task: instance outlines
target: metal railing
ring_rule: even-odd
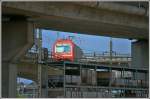
[[[111,58],[110,55],[103,52],[104,53],[98,53],[92,52],[94,53],[83,53],[83,56],[82,57],[77,59],[77,58],[73,60],[76,62],[86,63],[101,64],[110,64],[108,63],[112,62],[112,64],[122,66],[130,66],[131,64],[131,58],[132,58],[130,54],[119,54],[115,53]],[[24,58],[27,59],[31,61],[31,60],[35,62],[37,61],[38,56],[38,52],[35,50],[31,50],[33,51],[29,51],[28,54],[27,52]],[[47,57],[46,61],[51,62],[55,61],[57,60],[53,59],[54,54],[51,54],[53,53],[49,51],[48,53],[48,57]],[[61,57],[63,56],[57,55],[58,58],[60,58],[60,60],[64,57]],[[43,60],[44,62],[44,59]]]

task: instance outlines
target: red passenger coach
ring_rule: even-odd
[[[65,60],[70,61],[75,61],[80,58],[82,57],[83,53],[81,49],[70,39],[58,39],[55,43],[53,47],[52,56],[53,54],[53,59],[55,59],[57,61],[67,61]]]

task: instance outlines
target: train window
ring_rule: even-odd
[[[70,45],[69,44],[65,44],[63,45],[56,45],[56,52],[61,52],[59,53],[64,52],[70,52],[71,48],[70,50]]]

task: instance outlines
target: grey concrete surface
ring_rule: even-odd
[[[2,90],[1,88],[2,92],[2,97],[8,98],[9,94],[9,64],[7,62],[3,62],[2,65]]]
[[[11,21],[3,22],[2,23],[2,97],[8,98],[7,97],[15,98],[16,96],[16,88],[17,68],[15,64],[16,64],[22,55],[24,55],[25,51],[29,48],[30,48],[33,42],[32,41],[33,28],[30,24],[29,22],[28,22],[24,19],[20,19]]]
[[[140,40],[132,43],[131,51],[132,55],[131,54],[132,58],[133,56],[131,66],[135,67],[136,68],[147,68],[148,70],[149,66],[149,45],[148,40]]]
[[[66,3],[58,2],[60,3],[52,2],[3,2],[2,5],[2,9],[3,15],[19,15],[23,16],[28,17],[28,20],[33,21],[35,22],[35,26],[38,27],[48,29],[64,31],[73,32],[84,33],[82,34],[100,35],[117,37],[130,38],[137,38],[142,39],[140,38],[148,39],[148,16],[145,16],[145,14],[141,15],[135,14],[142,11],[140,10],[145,11],[145,9],[141,8],[133,7],[136,13],[134,14],[130,13],[128,6],[120,5],[113,10],[109,10],[108,11],[109,7],[106,3],[102,3],[99,7],[90,7],[90,6],[83,3],[80,4],[76,3],[64,2]],[[110,6],[111,9],[113,7],[111,6]]]

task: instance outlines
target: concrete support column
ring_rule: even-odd
[[[132,52],[132,58],[133,56],[131,66],[135,68],[142,68],[149,69],[149,47],[148,40],[138,40],[140,41],[133,42],[132,45],[132,50],[131,54]],[[137,80],[141,80],[145,81],[145,84],[147,80],[148,82],[148,75],[145,80],[144,76],[146,76],[146,74],[142,73],[135,72],[135,79]]]
[[[10,63],[9,66],[9,97],[11,97],[15,98],[17,94],[17,68],[16,64],[14,64]]]
[[[31,47],[33,43],[33,32],[34,28],[33,23],[27,21],[26,18],[24,18],[10,17],[10,19],[2,22],[2,97],[7,98],[7,97],[11,98],[15,98],[16,96],[16,85],[17,69],[16,64],[11,64],[13,63],[17,63],[20,58],[24,55],[27,50],[27,49]]]
[[[42,66],[41,64],[41,72],[39,76],[40,76],[40,80],[39,78],[41,86],[40,93],[39,92],[40,96],[38,97],[43,98],[49,97],[48,96],[48,72],[47,68],[48,70],[47,66]]]
[[[8,98],[9,94],[9,83],[8,85],[9,81],[9,63],[7,62],[2,62],[2,97],[7,98]]]
[[[135,42],[132,42],[132,47],[131,51],[133,59],[132,57],[132,60],[131,67],[140,68],[144,68],[148,69],[149,67],[149,47],[148,40],[139,40]]]
[[[9,98],[7,97],[15,98],[16,97],[17,85],[17,68],[15,64],[12,64],[8,62],[3,62],[2,65],[2,97]]]

